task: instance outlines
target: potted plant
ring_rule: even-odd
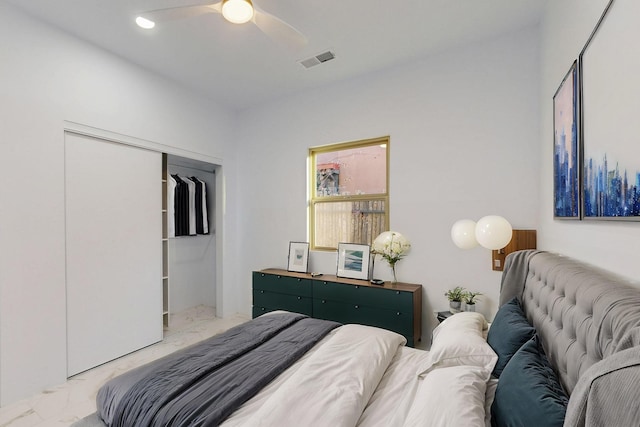
[[[477,297],[482,294],[479,292],[465,292],[463,298],[465,302],[466,307],[466,311],[475,312],[476,310],[476,305],[475,307]]]
[[[447,291],[444,295],[448,298],[449,302],[450,308],[451,313],[457,313],[461,311],[461,303],[464,298],[466,293],[465,288],[458,286],[454,288]]]

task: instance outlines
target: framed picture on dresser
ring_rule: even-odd
[[[338,243],[338,250],[337,275],[338,277],[368,280],[369,276],[370,246],[361,244],[343,243]]]
[[[309,242],[290,242],[289,247],[288,266],[287,270],[293,272],[301,272],[306,273],[308,269]]]

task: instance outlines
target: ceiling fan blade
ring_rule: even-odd
[[[254,6],[255,13],[254,14],[253,21],[260,30],[277,42],[295,51],[298,51],[305,47],[308,41],[305,36],[293,27],[280,19],[263,11],[259,10]]]
[[[199,5],[185,6],[154,10],[140,13],[139,16],[155,22],[163,22],[188,18],[210,13],[221,13],[221,8],[222,2],[206,5]]]

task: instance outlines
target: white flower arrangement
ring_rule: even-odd
[[[392,231],[387,231],[380,234],[374,241],[372,245],[372,253],[381,255],[388,263],[393,272],[393,281],[396,282],[395,264],[401,259],[410,251],[411,245],[409,241],[400,233]]]

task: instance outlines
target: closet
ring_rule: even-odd
[[[164,231],[166,250],[166,285],[164,315],[164,326],[170,325],[170,313],[179,313],[196,306],[203,305],[216,309],[216,288],[210,285],[216,276],[215,202],[215,165],[208,163],[173,155],[165,155],[163,161],[166,166],[166,172],[162,182],[169,182],[172,176],[182,177],[184,181],[194,177],[203,183],[206,189],[206,196],[203,202],[208,216],[205,226],[206,233],[198,229],[196,235],[172,235],[180,233],[170,233],[168,229],[170,223],[174,220],[174,216],[170,215],[171,209],[167,209],[168,213]],[[172,199],[169,193],[172,187],[168,184],[166,193],[168,201]]]
[[[71,376],[162,340],[167,326],[171,326],[171,314],[199,305],[216,306],[216,254],[215,211],[216,197],[215,164],[166,152],[167,147],[104,131],[82,128],[82,133],[67,129],[65,136],[65,219],[67,327],[67,375]],[[169,211],[167,178],[169,174],[194,176],[206,183],[209,226],[208,234],[171,238],[168,234]]]

